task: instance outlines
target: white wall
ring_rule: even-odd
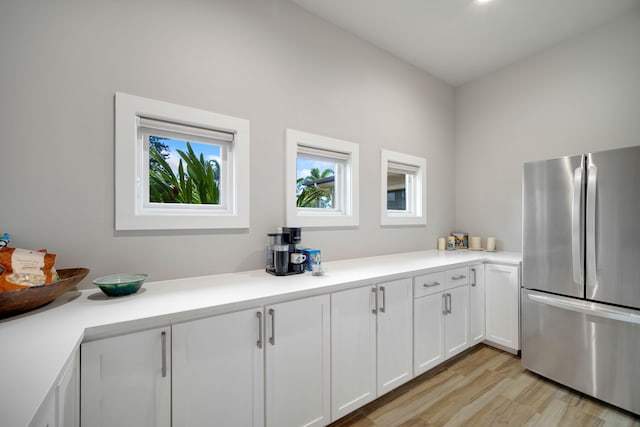
[[[499,240],[499,249],[521,251],[521,183],[523,162],[640,144],[640,13],[638,11],[601,28],[456,89],[456,228],[475,235],[496,236]]]
[[[328,260],[433,248],[437,237],[453,229],[455,212],[454,181],[450,169],[454,151],[454,93],[449,86],[303,11],[285,0],[190,0],[186,1],[10,0],[0,4],[0,128],[1,132],[0,201],[0,232],[11,232],[14,247],[47,248],[58,255],[58,267],[90,267],[92,277],[123,271],[149,272],[154,280],[263,268],[266,235],[284,222],[283,170],[284,130],[291,128],[360,143],[361,160],[360,228],[303,232],[303,244],[321,249]],[[117,90],[251,120],[251,227],[249,231],[114,232],[114,184],[113,95]],[[379,225],[379,152],[382,147],[428,158],[428,227],[382,229]]]

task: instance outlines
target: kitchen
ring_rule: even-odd
[[[292,128],[353,141],[360,145],[361,176],[379,182],[379,151],[386,148],[427,158],[427,227],[380,228],[378,186],[360,183],[360,226],[346,229],[305,230],[304,243],[322,249],[326,261],[435,249],[436,239],[456,229],[499,238],[499,251],[522,251],[521,203],[522,163],[528,161],[638,144],[640,100],[639,20],[637,9],[602,26],[473,81],[454,87],[323,21],[291,3],[283,1],[216,2],[158,6],[147,1],[125,5],[79,2],[3,3],[1,12],[2,92],[0,123],[4,132],[2,178],[17,188],[3,186],[2,225],[19,247],[45,247],[56,253],[61,267],[89,266],[93,278],[118,271],[143,271],[160,280],[254,270],[264,265],[265,235],[284,223],[283,169],[284,129]],[[251,228],[240,230],[114,232],[114,165],[113,96],[117,90],[251,119]]]

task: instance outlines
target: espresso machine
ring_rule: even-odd
[[[282,227],[278,229],[278,233],[268,233],[268,240],[266,266],[266,271],[271,274],[281,276],[304,273],[304,262],[306,257],[302,252],[298,250],[297,245],[301,243],[301,228]]]

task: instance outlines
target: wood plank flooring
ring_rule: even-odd
[[[333,423],[330,427],[366,427],[383,426],[387,427],[450,426],[494,426],[498,425],[551,427],[556,426],[627,426],[640,427],[640,418],[585,396],[524,370],[518,357],[484,345],[480,345],[445,365],[417,378],[355,412]]]

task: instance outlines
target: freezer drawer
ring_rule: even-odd
[[[620,308],[522,289],[521,299],[522,319],[522,363],[525,368],[589,395],[640,415],[640,311]]]

